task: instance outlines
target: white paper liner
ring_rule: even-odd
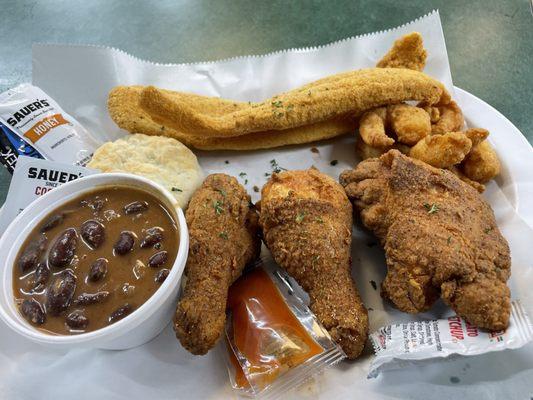
[[[115,85],[146,84],[239,100],[258,100],[336,72],[373,66],[399,36],[414,30],[422,33],[429,56],[425,72],[453,88],[439,15],[435,12],[400,27],[374,34],[359,36],[316,48],[287,50],[264,56],[240,57],[223,61],[188,64],[157,64],[143,61],[117,50],[95,46],[61,45],[35,45],[33,51],[33,82],[58,101],[62,107],[103,140],[114,139],[124,134],[109,118],[106,108],[107,93]],[[2,326],[3,345],[0,349],[0,393],[19,398],[69,398],[82,394],[95,398],[131,399],[136,398],[232,398],[219,347],[204,357],[194,357],[180,347],[169,326],[158,338],[139,348],[123,352],[84,350],[72,351],[62,356],[22,340]],[[366,380],[371,348],[356,362],[343,362],[311,382],[287,394],[287,398],[402,398],[423,399],[439,397],[472,399],[529,398],[533,371],[533,347],[528,345],[520,350],[439,363],[385,374],[374,380]],[[458,98],[469,122],[489,129],[504,167],[504,174],[489,186],[485,196],[494,208],[499,225],[510,243],[513,259],[512,295],[528,307],[532,306],[533,266],[529,250],[533,241],[532,230],[525,222],[527,210],[533,209],[532,197],[522,197],[521,188],[533,183],[526,171],[533,171],[531,149],[518,131],[497,113],[488,114],[484,103],[461,91]],[[344,137],[322,143],[251,152],[197,152],[205,172],[247,173],[248,189],[256,201],[260,195],[252,190],[254,185],[261,187],[266,180],[264,172],[271,172],[270,160],[274,159],[286,169],[307,168],[313,165],[336,178],[341,171],[356,164],[352,137]],[[354,276],[366,305],[370,308],[371,331],[394,321],[441,318],[452,314],[440,301],[430,312],[415,316],[399,312],[383,301],[370,282],[381,283],[385,273],[383,253],[372,236],[358,227],[354,229],[353,252]],[[308,151],[312,145],[319,149],[319,155]],[[329,165],[331,160],[339,160],[336,166]],[[515,153],[521,154],[521,160],[514,159]]]

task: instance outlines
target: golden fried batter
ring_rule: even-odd
[[[264,239],[276,262],[290,273],[310,296],[310,308],[335,340],[339,343],[349,358],[355,358],[362,352],[368,333],[368,316],[351,276],[350,257],[352,218],[352,207],[341,186],[331,178],[314,169],[302,171],[290,171],[274,174],[263,188],[260,215],[260,223],[263,229]]]
[[[187,279],[183,294],[177,306],[174,323],[174,330],[183,347],[192,353],[197,355],[206,354],[216,343],[224,329],[227,292],[229,287],[240,275],[245,266],[256,258],[260,249],[260,241],[258,235],[258,220],[256,211],[250,206],[250,197],[236,179],[224,174],[212,174],[207,177],[202,185],[193,195],[186,213],[190,239],[189,254],[186,267]]]
[[[475,147],[487,138],[489,134],[489,131],[485,129],[481,128],[472,128],[465,130],[463,133],[471,140],[472,144],[472,149]]]
[[[367,112],[362,115],[359,122],[359,131],[361,139],[368,145],[372,147],[387,148],[394,144],[395,140],[387,135],[385,121],[386,123],[387,107],[380,107],[375,109],[374,109]]]
[[[442,135],[438,134],[428,136],[421,140],[409,150],[409,156],[420,160],[432,166],[439,168],[447,168],[452,166],[461,162],[469,152],[472,146],[471,140],[462,132],[450,132]]]
[[[461,165],[463,173],[469,178],[481,183],[486,183],[500,173],[501,167],[500,162],[495,151],[489,143],[488,141],[484,140],[472,149]]]
[[[244,108],[218,115],[208,112],[203,112],[194,105],[196,98],[186,99],[186,93],[181,98],[173,96],[160,89],[150,86],[142,89],[140,103],[141,107],[153,117],[179,131],[211,137],[229,137],[270,130],[281,130],[315,123],[349,115],[357,115],[372,108],[412,100],[422,101],[429,105],[438,103],[445,104],[450,101],[450,96],[442,83],[418,71],[390,68],[368,68],[334,75],[274,97],[260,103],[251,104]]]
[[[439,120],[431,126],[431,134],[444,134],[450,132],[454,132],[459,131],[463,129],[464,119],[462,111],[455,101],[451,101],[449,104],[438,106],[440,116]]]
[[[431,125],[430,116],[424,109],[405,104],[398,104],[396,105],[391,105],[387,107],[388,117],[392,129],[401,143],[409,145],[413,145],[431,133]]]
[[[377,67],[386,68],[404,68],[418,71],[422,71],[424,69],[427,56],[427,53],[423,46],[423,39],[419,32],[412,32],[396,40],[392,48],[388,52],[376,65]]]
[[[382,295],[390,300],[402,311],[413,313],[428,310],[439,296],[461,316],[474,325],[492,330],[500,330],[508,327],[510,311],[510,291],[506,284],[510,274],[510,256],[508,244],[498,229],[492,209],[475,190],[448,171],[434,168],[420,161],[409,158],[393,150],[380,157],[362,162],[353,170],[346,171],[341,174],[340,180],[356,209],[360,211],[363,224],[377,235],[385,249],[388,273],[382,285]]]

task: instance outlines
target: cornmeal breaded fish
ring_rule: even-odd
[[[196,97],[189,99],[173,96],[162,90],[152,86],[145,87],[141,92],[140,105],[154,119],[179,131],[210,137],[229,137],[264,131],[289,129],[351,115],[355,116],[375,107],[412,100],[420,101],[426,104],[447,104],[450,100],[450,96],[442,83],[420,72],[406,69],[388,68],[369,68],[338,74],[279,95],[262,102],[248,105],[241,109],[219,115],[202,111],[195,105]]]
[[[221,138],[197,136],[185,133],[168,125],[164,122],[160,123],[154,121],[150,115],[140,107],[139,102],[142,86],[119,86],[112,89],[108,99],[108,108],[111,118],[119,127],[132,133],[141,133],[154,136],[166,136],[174,138],[188,146],[203,150],[249,150],[271,148],[312,142],[327,139],[351,132],[355,129],[355,121],[351,118],[339,118],[300,127],[278,131],[257,132],[236,137]],[[240,102],[229,102],[218,98],[191,95],[202,98],[201,106],[204,112],[211,112],[216,115],[229,109],[238,109],[249,104]],[[171,96],[179,96],[179,92],[165,91]]]
[[[421,71],[424,69],[427,57],[427,53],[423,46],[423,39],[419,32],[412,32],[396,40],[393,46],[385,56],[378,62],[376,66],[382,68],[403,68]]]
[[[193,195],[186,213],[187,223],[190,237],[189,254],[186,266],[187,279],[183,294],[177,306],[174,322],[174,328],[177,337],[183,346],[193,354],[201,355],[207,353],[216,343],[224,330],[227,295],[229,286],[240,276],[245,265],[253,261],[260,252],[260,240],[258,234],[258,216],[250,201],[250,197],[236,179],[224,174],[213,174],[208,176],[202,185]]]

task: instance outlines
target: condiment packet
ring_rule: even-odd
[[[17,161],[9,189],[7,197],[0,215],[0,237],[13,219],[26,207],[32,202],[52,189],[65,183],[87,175],[95,174],[97,171],[83,167],[55,162],[26,156],[20,156]]]
[[[0,122],[0,161],[8,171],[9,173],[13,174],[17,160],[20,155],[24,155],[36,158],[42,158],[44,157],[26,141],[21,138],[5,125]]]
[[[510,324],[506,330],[495,332],[481,330],[467,322],[458,316],[453,316],[443,319],[398,323],[385,326],[370,335],[376,356],[370,364],[369,378],[377,377],[381,371],[402,368],[411,364],[416,364],[434,359],[447,357],[455,355],[468,356],[509,349],[519,348],[533,340],[533,327],[520,301],[512,301],[511,306]]]
[[[295,282],[270,259],[261,265],[247,272],[230,287],[228,298],[228,317],[226,323],[227,366],[232,387],[245,396],[267,398],[275,398],[327,368],[347,357],[306,305],[302,299],[303,292]]]
[[[18,86],[0,94],[0,122],[7,127],[21,139],[24,144],[30,144],[44,158],[67,164],[72,164],[84,166],[88,163],[93,153],[99,145],[98,141],[77,121],[63,110],[55,101],[39,88],[28,84],[22,84]]]

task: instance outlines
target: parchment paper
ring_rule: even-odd
[[[143,61],[115,49],[96,47],[57,45],[35,45],[33,51],[33,83],[44,90],[103,141],[124,135],[109,118],[106,108],[107,93],[115,85],[152,84],[166,88],[247,101],[256,101],[330,74],[374,65],[397,37],[414,30],[422,33],[429,56],[425,72],[444,82],[451,92],[453,87],[439,16],[436,12],[401,27],[388,31],[345,40],[319,48],[289,50],[267,55],[193,64],[165,65]],[[77,350],[61,353],[45,349],[17,337],[4,326],[0,326],[2,341],[0,348],[0,391],[4,398],[56,399],[79,398],[134,399],[229,398],[234,396],[229,386],[220,346],[203,357],[194,357],[181,348],[170,327],[150,343],[128,351]],[[373,380],[366,379],[371,352],[369,348],[358,361],[342,363],[288,394],[286,398],[360,398],[364,399],[393,398],[456,398],[473,399],[528,398],[532,395],[533,367],[533,349],[530,345],[523,349],[435,363],[426,366],[388,372]],[[510,282],[513,298],[519,298],[531,311],[533,278],[530,248],[533,243],[533,232],[524,219],[531,221],[532,197],[524,196],[524,190],[530,190],[532,180],[523,169],[533,170],[531,148],[512,124],[484,103],[461,91],[458,98],[470,125],[490,128],[492,142],[496,144],[504,167],[502,176],[489,185],[485,196],[494,208],[500,227],[509,241],[513,257],[513,276]],[[312,165],[336,178],[342,170],[352,167],[356,162],[352,137],[345,137],[316,144],[253,152],[196,152],[206,173],[223,171],[236,176],[246,173],[240,178],[257,201],[258,195],[252,187],[261,187],[266,180],[265,173],[271,172],[271,160],[288,169],[308,168]],[[389,322],[425,318],[440,318],[451,312],[439,302],[430,312],[414,316],[399,312],[383,301],[371,282],[380,284],[385,274],[384,254],[373,237],[355,226],[353,245],[353,274],[370,313],[371,331]],[[309,151],[312,146],[318,147],[318,155]],[[518,152],[524,157],[520,160],[513,157]]]

